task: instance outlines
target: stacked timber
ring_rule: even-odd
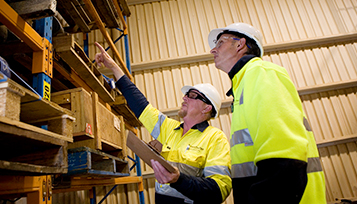
[[[57,0],[57,10],[66,21],[68,25],[64,28],[66,32],[71,33],[75,33],[80,32],[87,33],[93,30],[98,29],[97,25],[94,23],[93,14],[89,12],[89,9],[87,8],[86,1],[80,0]],[[118,11],[114,1],[102,0],[97,0],[95,1],[91,1],[95,7],[104,24],[109,28],[116,28],[120,27],[120,17],[121,13],[126,16],[130,16],[130,12],[125,0],[119,0],[118,3],[122,11]]]
[[[132,112],[128,107],[125,99],[117,89],[111,87],[98,70],[96,64],[91,61],[84,52],[82,48],[76,43],[72,34],[54,37],[54,52],[60,58],[76,72],[88,86],[65,90],[58,92],[52,94],[52,101],[53,101],[75,113],[76,120],[74,123],[74,143],[69,145],[72,148],[84,146],[110,153],[115,156],[122,157],[126,156],[126,148],[124,132],[124,123],[134,127],[138,127],[142,125]]]
[[[66,173],[68,165],[67,154],[68,143],[73,141],[72,133],[73,128],[74,114],[70,111],[52,102],[43,99],[38,95],[27,89],[1,74],[0,75],[0,172],[3,174],[9,173],[14,174],[19,173],[27,175],[38,174],[49,174]],[[48,129],[43,129],[44,126]]]

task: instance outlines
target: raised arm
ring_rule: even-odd
[[[123,75],[124,77],[124,73],[118,65],[109,55],[105,50],[99,43],[95,42],[95,45],[99,48],[100,52],[95,55],[95,60],[100,68],[101,65],[104,64],[104,66],[112,70],[113,73],[116,81],[120,79]]]

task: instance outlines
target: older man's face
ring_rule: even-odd
[[[191,90],[183,96],[183,100],[181,108],[178,113],[179,117],[183,118],[187,116],[193,117],[198,115],[196,114],[201,114],[202,110],[204,109],[206,104],[204,101],[207,100],[203,95],[196,90]]]
[[[214,61],[217,68],[227,72],[227,69],[231,69],[231,65],[230,61],[236,57],[237,53],[237,43],[238,43],[240,39],[235,36],[231,34],[222,34],[218,40],[217,39],[216,46],[210,51],[214,56]]]

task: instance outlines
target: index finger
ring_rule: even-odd
[[[95,45],[100,49],[101,53],[106,53],[105,49],[99,44],[100,43],[95,42]]]

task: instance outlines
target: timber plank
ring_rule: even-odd
[[[101,18],[104,23],[105,21],[106,26],[110,28],[115,28],[120,27],[120,22],[119,15],[116,9],[112,0],[99,0],[95,1],[92,1],[93,5],[96,7],[97,11]]]
[[[130,125],[134,127],[138,127],[142,126],[142,124],[135,115],[130,108],[129,108],[125,99],[124,96],[120,95],[115,97],[115,102],[110,103],[111,106],[114,111],[123,116],[124,120]]]
[[[67,169],[65,168],[52,167],[36,165],[20,163],[18,162],[12,162],[0,160],[0,171],[4,174],[14,174],[13,170],[14,171],[18,172],[16,174],[26,175],[55,174],[60,174],[67,173]],[[31,172],[31,174],[28,173]]]
[[[51,119],[49,118],[60,117],[65,114],[72,115],[72,113],[66,109],[65,109],[61,107],[55,103],[44,100],[37,100],[39,101],[34,101],[26,103],[21,104],[21,113],[20,115],[21,121],[28,123],[36,122]]]
[[[1,133],[5,133],[13,135],[18,135],[27,138],[42,141],[48,143],[58,145],[65,145],[66,142],[73,142],[73,138],[71,138],[55,133],[45,130],[41,128],[18,121],[13,120],[5,117],[0,116],[0,131]]]

